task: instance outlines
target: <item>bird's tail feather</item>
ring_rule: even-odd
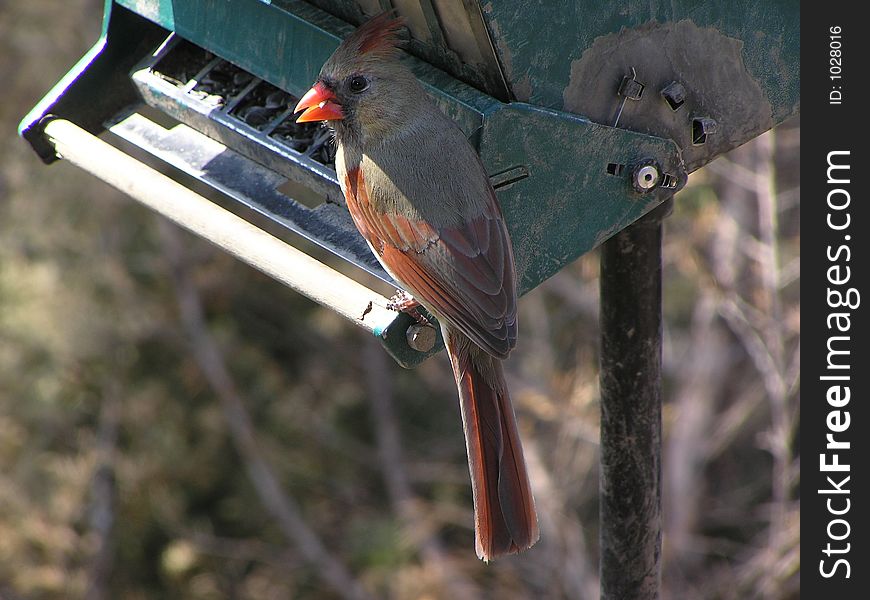
[[[539,532],[535,508],[514,413],[505,383],[501,361],[488,355],[469,344],[459,348],[448,340],[448,348],[458,388],[467,447],[474,502],[476,549],[478,557],[485,561],[506,554],[511,554],[527,549],[538,540]]]

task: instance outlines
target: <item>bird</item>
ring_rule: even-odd
[[[368,20],[347,37],[324,64],[311,88],[300,100],[293,113],[303,111],[296,122],[323,121],[334,131],[336,173],[352,220],[383,267],[406,293],[395,298],[392,307],[410,312],[420,305],[438,320],[458,390],[472,488],[476,555],[485,562],[530,548],[539,538],[537,515],[517,425],[502,365],[517,342],[517,278],[512,244],[502,211],[480,158],[460,128],[434,105],[410,69],[399,60],[399,35],[405,20],[388,11]]]

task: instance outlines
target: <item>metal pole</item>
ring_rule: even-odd
[[[600,373],[601,401],[600,535],[601,555],[601,600],[651,600],[659,598],[661,574],[661,359],[662,325],[661,282],[662,219],[669,213],[671,204],[670,199],[644,218],[612,237],[602,246],[600,283],[601,367]]]

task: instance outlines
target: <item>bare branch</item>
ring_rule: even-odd
[[[550,577],[558,581],[566,597],[591,600],[598,597],[600,585],[597,569],[592,564],[581,526],[575,514],[575,507],[569,503],[562,489],[545,465],[537,440],[526,438],[524,442],[525,455],[542,530],[549,542],[541,545],[537,552],[544,553],[535,566],[539,576]]]
[[[369,595],[341,561],[329,551],[314,530],[307,524],[297,503],[283,491],[276,475],[262,454],[255,438],[254,427],[235,383],[224,362],[222,354],[205,321],[200,297],[187,272],[182,245],[177,228],[159,219],[159,228],[166,257],[172,267],[172,276],[180,311],[181,321],[187,335],[195,359],[212,389],[219,399],[233,443],[243,462],[260,500],[275,520],[288,541],[294,544],[304,558],[341,597],[354,600],[369,599]]]
[[[96,442],[97,462],[91,488],[91,504],[89,514],[90,527],[97,540],[96,552],[89,566],[86,597],[92,600],[103,600],[111,597],[108,585],[114,561],[114,553],[113,533],[115,521],[115,506],[117,498],[117,492],[115,480],[115,457],[121,409],[117,380],[111,379],[107,384],[103,394]]]
[[[373,337],[366,335],[363,344],[363,366],[368,395],[372,411],[372,420],[376,435],[381,470],[393,510],[399,517],[416,542],[425,561],[430,564],[453,598],[468,599],[479,597],[479,591],[474,584],[452,566],[432,523],[427,524],[431,519],[414,493],[410,484],[402,453],[399,428],[393,405],[393,388],[387,360],[383,350]]]
[[[678,387],[674,397],[679,416],[674,422],[666,439],[665,456],[663,463],[664,480],[667,487],[664,495],[666,512],[664,521],[671,551],[677,563],[685,564],[699,555],[691,549],[689,542],[697,526],[704,490],[704,470],[709,454],[709,444],[715,414],[716,386],[710,383],[720,370],[725,343],[716,325],[717,317],[714,294],[708,290],[703,290],[695,305],[692,323],[691,360],[684,361],[676,372]]]
[[[792,429],[787,404],[788,387],[786,383],[785,347],[780,294],[780,272],[778,242],[778,214],[776,202],[774,155],[775,134],[771,131],[757,138],[755,146],[759,155],[756,163],[759,230],[759,237],[765,250],[760,261],[762,285],[766,296],[767,314],[766,326],[761,330],[770,353],[779,385],[769,393],[772,420],[771,443],[774,460],[773,473],[773,498],[774,506],[770,543],[772,547],[779,547],[780,539],[785,533],[791,462],[791,448],[790,437]]]

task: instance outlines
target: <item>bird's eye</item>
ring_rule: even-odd
[[[369,83],[363,76],[358,75],[351,77],[349,84],[350,90],[354,93],[359,93],[367,89],[369,85]]]

